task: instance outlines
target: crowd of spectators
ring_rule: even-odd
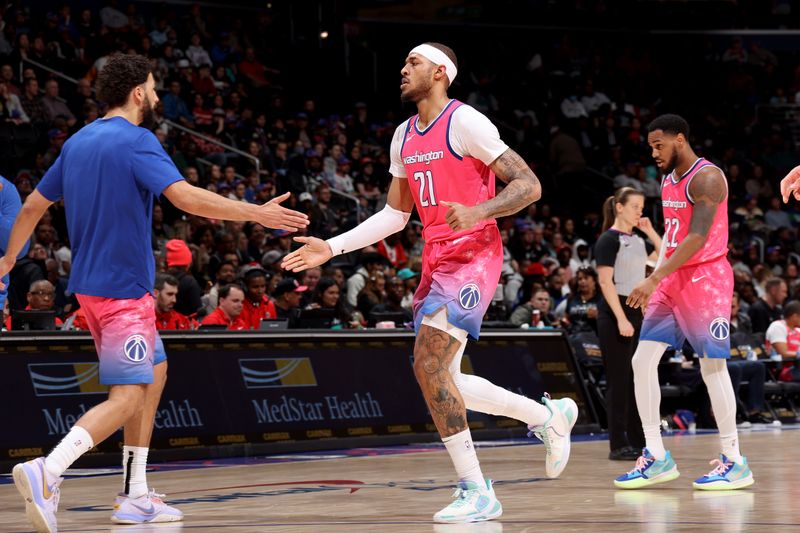
[[[567,33],[536,41],[536,49],[507,55],[492,72],[479,62],[466,63],[452,92],[499,123],[503,138],[530,163],[544,183],[543,201],[499,222],[506,250],[501,283],[487,314],[486,324],[566,328],[573,333],[596,330],[597,302],[601,299],[591,249],[600,231],[600,208],[605,194],[620,186],[632,186],[647,195],[647,214],[658,224],[660,177],[649,156],[645,124],[659,112],[680,111],[690,120],[694,150],[720,166],[729,178],[730,258],[736,273],[737,310],[733,326],[764,334],[782,315],[784,301],[800,299],[800,251],[796,237],[800,215],[796,203],[784,207],[776,195],[778,178],[800,161],[789,128],[762,109],[800,103],[800,73],[790,53],[770,50],[756,38],[696,39],[691,45],[702,53],[666,63],[652,53],[657,41],[638,49],[612,41],[604,47],[585,37]],[[206,12],[201,6],[151,8],[144,15],[139,4],[108,2],[102,9],[73,11],[68,4],[37,18],[24,3],[14,2],[0,12],[0,137],[12,139],[1,168],[25,198],[57,157],[68,135],[104,114],[104,104],[94,99],[93,82],[111,53],[139,53],[150,58],[160,96],[155,133],[181,173],[190,182],[236,200],[262,203],[286,191],[293,194],[286,204],[310,215],[308,234],[326,238],[352,227],[382,207],[389,182],[389,143],[399,120],[395,110],[352,101],[335,112],[320,109],[319,99],[296,90],[280,68],[280,51],[266,38],[275,23],[269,11],[239,17]],[[182,329],[214,324],[236,329],[259,328],[261,320],[287,320],[290,328],[318,324],[345,329],[372,326],[388,315],[397,323],[410,323],[412,296],[420,275],[423,240],[418,222],[357,255],[294,276],[280,269],[281,258],[294,247],[291,235],[255,224],[227,223],[184,215],[163,199],[153,212],[153,249],[160,273],[156,286],[160,327]],[[54,308],[67,327],[81,328],[76,299],[65,290],[71,259],[62,206],[55,205],[36,229],[31,250],[13,271],[9,310]],[[693,99],[670,109],[689,89],[661,92],[671,78],[709,78],[691,88]],[[476,47],[464,41],[455,50],[480,57]],[[500,75],[505,61],[516,61],[507,80]],[[75,85],[37,65],[78,78]]]

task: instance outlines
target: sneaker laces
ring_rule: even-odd
[[[640,455],[636,462],[634,469],[628,472],[628,474],[633,474],[638,472],[640,473],[644,471],[648,465],[649,460],[644,455]]]
[[[535,437],[539,439],[544,444],[546,452],[550,454],[551,448],[551,442],[549,434],[546,430],[546,426],[539,426],[531,428],[527,435],[530,438]]]
[[[163,499],[165,496],[165,494],[156,493],[154,489],[151,488],[147,495],[148,499],[156,503],[160,504],[164,504]]]
[[[454,492],[452,496],[455,500],[450,506],[455,508],[459,508],[468,504],[469,494],[473,490],[463,489],[459,486]]]
[[[528,426],[529,431],[526,436],[530,438],[534,437],[538,438],[545,446],[546,453],[550,453],[552,444],[547,430],[547,426],[552,420],[555,414],[551,407],[548,404],[547,408],[551,410],[551,417],[541,426]],[[549,393],[545,392],[544,396],[547,400],[551,400]]]
[[[714,459],[708,463],[714,465],[716,465],[714,469],[705,476],[710,477],[717,475],[718,476],[723,476],[727,471],[729,467],[733,462],[724,463],[718,459]]]

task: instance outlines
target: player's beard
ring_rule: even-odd
[[[421,80],[416,88],[401,94],[401,102],[405,103],[408,102],[413,102],[415,103],[421,100],[429,94],[432,88],[432,79],[426,78]]]
[[[149,99],[149,96],[145,96],[144,100],[142,103],[141,109],[142,119],[140,123],[140,126],[149,130],[153,129],[156,124],[156,120],[155,116],[154,107]]]
[[[677,150],[674,150],[672,155],[663,173],[668,174],[674,171],[677,165],[678,161],[678,155]]]

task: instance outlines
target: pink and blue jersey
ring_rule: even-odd
[[[423,227],[423,237],[426,243],[456,239],[465,234],[478,232],[488,225],[497,225],[494,219],[484,221],[474,228],[460,232],[451,230],[445,219],[448,207],[441,204],[442,200],[473,206],[495,197],[495,175],[480,159],[458,155],[452,148],[449,141],[449,132],[453,114],[463,103],[452,99],[439,116],[422,132],[418,127],[419,114],[408,121],[401,149],[401,155],[406,174]]]
[[[689,233],[694,202],[689,193],[689,188],[694,177],[701,169],[709,167],[718,168],[703,158],[699,158],[692,166],[680,179],[676,180],[674,171],[664,178],[662,185],[662,204],[665,228],[664,236],[665,258],[669,258],[674,252],[677,247]],[[685,263],[683,267],[704,263],[726,256],[728,251],[728,231],[727,198],[719,204],[704,246]]]
[[[458,153],[451,144],[451,128],[454,113],[464,104],[452,99],[437,118],[422,131],[418,126],[419,115],[408,120],[401,142],[400,155],[405,172],[423,227],[424,248],[422,274],[414,300],[414,317],[417,330],[423,317],[447,305],[448,321],[455,326],[467,331],[472,338],[478,339],[482,319],[496,290],[503,259],[502,242],[494,219],[485,220],[470,229],[457,232],[451,229],[445,219],[448,209],[441,201],[455,202],[467,206],[473,206],[493,198],[495,194],[495,176],[485,162],[471,156]]]
[[[728,225],[727,221],[727,196],[718,206],[705,245],[676,271],[662,280],[648,303],[639,339],[663,342],[677,349],[682,347],[684,340],[688,340],[698,355],[714,358],[728,358],[730,354],[730,325],[729,321],[733,288],[733,271],[727,260]],[[677,181],[671,173],[662,182],[662,200],[665,228],[662,244],[665,248],[665,257],[669,258],[689,233],[694,203],[688,190],[692,180],[699,170],[714,165],[701,158]]]

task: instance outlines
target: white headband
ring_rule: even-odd
[[[436,65],[443,65],[447,68],[445,72],[449,80],[450,84],[452,84],[457,74],[457,68],[451,59],[442,51],[428,44],[422,44],[413,48],[409,54],[418,54],[428,59]]]

